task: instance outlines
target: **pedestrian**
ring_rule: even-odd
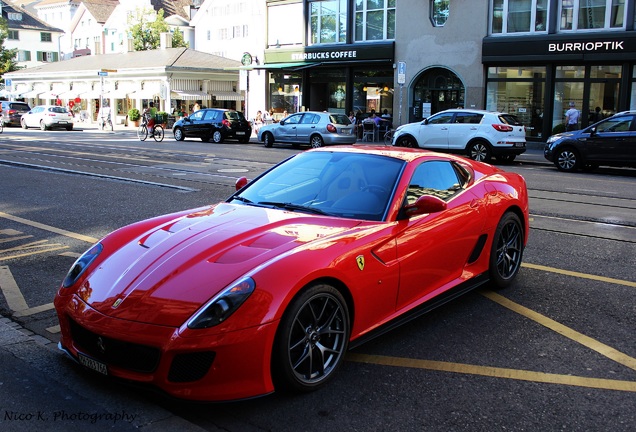
[[[575,108],[575,104],[572,100],[569,104],[570,108],[566,111],[565,115],[566,131],[573,131],[578,129],[578,125],[580,114],[580,112]]]

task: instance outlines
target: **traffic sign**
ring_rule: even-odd
[[[103,77],[108,76],[108,72],[104,71],[99,71],[98,73],[98,77],[99,76]]]
[[[398,72],[398,84],[404,84],[405,82],[406,68],[406,63],[404,62],[398,62],[398,68],[397,66]]]
[[[109,72],[114,73],[119,71],[115,69],[114,69],[101,69],[102,72]]]

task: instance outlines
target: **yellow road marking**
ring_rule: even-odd
[[[37,222],[25,219],[2,212],[0,212],[0,217],[37,228],[41,229],[68,237],[83,241],[90,243],[96,243],[98,239],[80,234],[61,229]]]
[[[28,310],[28,306],[8,266],[0,266],[0,289],[3,293],[9,307],[13,311]]]
[[[12,315],[16,317],[21,317],[33,315],[42,312],[50,310],[54,308],[54,304],[52,303],[49,303],[42,305],[17,311]]]
[[[621,391],[636,392],[636,382],[583,377],[578,376],[554,374],[521,370],[464,364],[425,360],[353,353],[348,353],[346,359],[355,362],[388,366],[403,367],[483,376],[545,383]]]
[[[0,261],[7,261],[13,259],[40,254],[57,251],[57,250],[68,249],[68,246],[61,246],[59,247],[58,247],[47,249],[18,254],[9,256],[2,257],[1,256]]]
[[[627,286],[632,287],[636,287],[636,282],[628,281],[601,276],[588,274],[556,268],[540,265],[526,263],[522,263],[521,267],[532,269],[548,272],[566,275],[580,278],[594,280],[602,282]]]
[[[636,359],[620,352],[613,348],[572,329],[557,322],[547,317],[510,300],[498,294],[491,291],[484,291],[481,294],[493,301],[511,310],[516,313],[528,318],[545,327],[597,352],[610,359],[631,369],[636,370]]]
[[[23,235],[25,236],[9,237],[11,238],[2,239],[1,238],[0,243],[3,243],[10,242],[34,237],[31,235]]]

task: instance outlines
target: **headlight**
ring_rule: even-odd
[[[63,287],[67,288],[71,286],[78,280],[85,270],[94,260],[100,254],[103,249],[103,245],[101,243],[97,243],[88,250],[81,256],[77,259],[68,272],[63,282]]]
[[[255,283],[253,279],[248,277],[241,280],[225,289],[215,297],[195,315],[190,320],[187,324],[188,328],[193,329],[200,329],[212,327],[226,320],[230,315],[236,311],[255,289]]]

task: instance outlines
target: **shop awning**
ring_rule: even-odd
[[[124,90],[113,90],[111,91],[103,93],[105,98],[120,99],[125,99],[127,96],[128,92]]]
[[[93,90],[91,91],[85,92],[80,94],[79,97],[83,99],[99,99],[101,95],[102,94],[98,91]]]
[[[234,92],[213,91],[212,94],[218,101],[239,101],[244,99],[242,95],[238,93]]]
[[[150,90],[140,90],[128,93],[128,97],[132,99],[152,99],[156,96],[160,93],[158,91]]]
[[[43,90],[39,89],[40,90],[33,90],[22,93],[20,95],[21,98],[35,98],[39,95],[43,93]]]
[[[171,97],[175,99],[187,100],[210,99],[212,95],[206,92],[201,91],[189,90],[171,90]]]
[[[46,92],[44,92],[40,93],[38,97],[41,99],[45,100],[52,99],[56,99],[58,98],[58,94],[50,91]]]

